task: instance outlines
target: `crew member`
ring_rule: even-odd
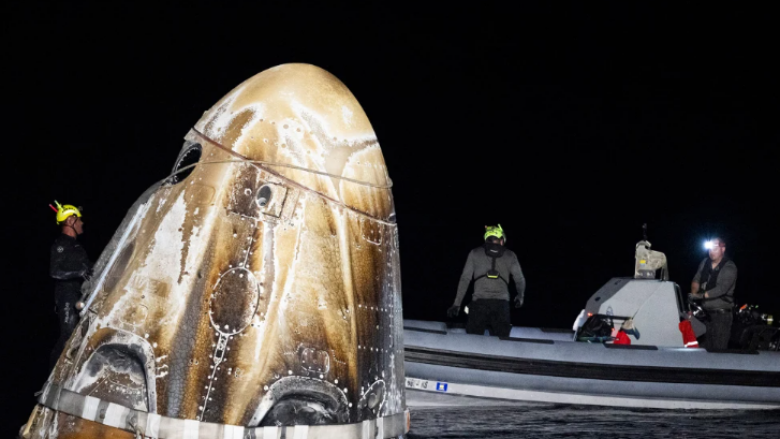
[[[523,305],[526,282],[515,253],[505,248],[506,236],[500,224],[496,226],[487,226],[484,236],[485,244],[472,250],[469,254],[460,279],[454,304],[448,309],[448,316],[453,318],[458,315],[461,303],[470,283],[474,279],[474,291],[469,309],[469,315],[466,333],[482,335],[489,326],[493,335],[508,336],[511,330],[509,300],[510,296],[508,287],[510,274],[513,278],[518,293],[514,301],[517,308]]]
[[[708,349],[727,349],[733,317],[732,312],[734,301],[734,292],[737,276],[737,266],[725,255],[726,249],[726,242],[720,238],[715,238],[706,243],[709,250],[709,257],[704,259],[700,264],[692,282],[690,298],[702,302],[702,307],[709,316],[709,320],[705,321],[706,333],[701,345]]]
[[[84,249],[79,243],[77,239],[83,232],[84,225],[80,208],[70,205],[61,205],[55,201],[56,207],[50,205],[56,212],[56,220],[62,232],[56,239],[51,247],[50,274],[55,280],[55,304],[60,326],[60,335],[52,351],[50,360],[52,365],[57,361],[77,322],[77,313],[76,305],[81,296],[80,292],[82,281],[88,278],[92,265]]]

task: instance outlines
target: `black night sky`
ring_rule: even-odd
[[[53,200],[85,206],[84,246],[96,260],[131,204],[146,188],[170,172],[188,129],[222,96],[250,76],[280,63],[303,62],[321,66],[344,82],[362,104],[377,133],[394,185],[401,249],[404,309],[406,318],[445,320],[468,250],[480,245],[485,224],[501,223],[508,234],[508,246],[517,253],[528,282],[524,309],[512,311],[514,325],[569,327],[589,296],[613,276],[632,276],[634,244],[642,238],[641,224],[648,223],[650,242],[669,257],[671,277],[687,292],[707,236],[722,234],[739,269],[737,299],[780,314],[776,273],[778,142],[777,27],[768,10],[700,6],[550,5],[531,7],[524,2],[455,9],[454,4],[428,9],[399,3],[355,8],[322,5],[168,6],[19,2],[4,6],[2,40],[4,177],[3,215],[5,352],[3,397],[5,437],[11,437],[25,421],[48,374],[48,356],[57,332],[52,283],[48,276],[49,246],[59,232],[48,204]]]

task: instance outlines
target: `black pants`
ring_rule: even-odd
[[[50,366],[53,367],[59,358],[78,321],[78,314],[75,308],[75,304],[78,299],[76,295],[60,294],[55,296],[56,311],[59,321],[60,335],[50,355]]]
[[[483,335],[485,330],[489,328],[492,335],[503,337],[509,336],[511,328],[509,301],[497,299],[484,299],[472,301],[469,305],[469,312],[466,333],[473,334]]]
[[[733,317],[731,310],[726,311],[722,313],[718,312],[709,311],[710,320],[705,322],[707,330],[703,342],[703,347],[707,349],[726,349],[729,342]]]

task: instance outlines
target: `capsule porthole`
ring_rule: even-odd
[[[258,191],[256,199],[258,204],[261,208],[265,208],[271,201],[273,194],[271,187],[267,185],[263,185]]]
[[[173,169],[173,174],[170,179],[170,184],[176,184],[184,180],[194,171],[195,167],[188,167],[200,161],[202,153],[202,146],[198,143],[189,143],[185,145],[176,162]]]

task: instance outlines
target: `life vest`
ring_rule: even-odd
[[[705,262],[700,277],[700,284],[705,285],[706,291],[708,291],[716,287],[718,276],[722,268],[731,260],[724,256],[718,265],[713,268],[711,261],[708,257]],[[720,297],[719,298],[727,302],[734,304],[734,298],[727,294]]]
[[[487,256],[491,258],[491,269],[485,274],[476,278],[475,281],[486,277],[490,279],[500,279],[509,286],[508,280],[503,278],[498,270],[496,270],[496,259],[504,256],[504,250],[503,246],[491,246],[486,243],[485,250]]]

